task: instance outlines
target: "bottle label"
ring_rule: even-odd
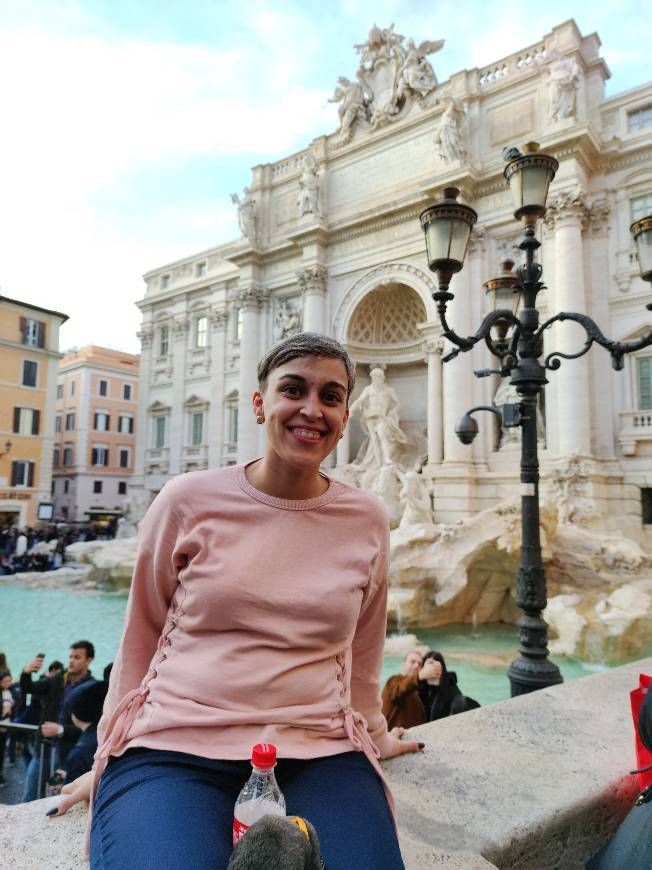
[[[233,826],[233,845],[234,847],[250,827],[244,824],[234,817]]]

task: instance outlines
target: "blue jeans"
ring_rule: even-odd
[[[231,851],[234,800],[251,773],[250,762],[213,760],[178,752],[136,749],[111,760],[102,777],[94,804],[90,858],[91,870],[178,870],[184,866],[196,870],[225,870]],[[281,759],[276,768],[277,779],[285,797],[288,815],[302,815],[314,824],[321,844],[322,857],[329,870],[405,870],[382,783],[363,753],[351,752],[312,760]]]

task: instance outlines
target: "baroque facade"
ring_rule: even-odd
[[[583,37],[572,19],[553,29],[540,42],[484,68],[464,70],[439,83],[430,60],[443,42],[415,43],[389,29],[374,28],[358,50],[358,67],[352,79],[341,77],[331,101],[338,103],[340,129],[281,161],[256,167],[243,196],[234,195],[242,238],[146,273],[142,313],[141,395],[133,493],[145,505],[172,474],[250,459],[261,454],[263,433],[254,421],[250,403],[258,358],[277,340],[298,330],[325,332],[344,343],[357,363],[356,398],[368,383],[370,368],[379,366],[399,399],[401,428],[423,448],[419,466],[433,498],[435,522],[450,522],[476,512],[517,491],[518,443],[500,436],[486,419],[472,448],[460,444],[454,433],[455,422],[472,406],[491,403],[499,385],[493,378],[474,379],[473,370],[493,366],[484,346],[442,365],[446,350],[431,294],[437,288],[428,270],[418,213],[451,185],[479,214],[464,270],[454,278],[450,321],[459,334],[472,333],[488,308],[482,285],[514,251],[520,234],[502,172],[503,148],[535,140],[560,162],[541,231],[543,272],[548,288],[539,297],[543,313],[567,309],[589,313],[613,339],[634,338],[651,327],[645,283],[640,279],[628,224],[652,209],[652,88],[649,84],[606,99],[604,86],[609,74],[596,33]],[[553,479],[562,465],[582,458],[584,493],[606,517],[652,520],[652,351],[627,359],[624,374],[611,371],[609,355],[597,349],[551,374],[542,411],[541,454],[544,478]],[[584,340],[574,324],[561,324],[547,337],[546,350],[578,351]],[[364,435],[354,419],[332,462],[344,467],[358,453]],[[193,442],[193,419],[202,414],[202,443]]]

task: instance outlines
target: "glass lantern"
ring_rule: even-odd
[[[501,270],[499,275],[486,281],[483,286],[490,301],[492,310],[507,309],[516,315],[520,302],[521,295],[517,288],[519,283],[518,275],[513,271],[514,261],[507,259],[500,264]],[[509,320],[499,319],[494,326],[497,337],[500,341],[504,340],[511,324]]]
[[[419,216],[422,228],[425,234],[428,264],[431,271],[436,272],[441,289],[446,289],[452,275],[462,269],[468,246],[471,230],[477,219],[477,213],[470,207],[457,202],[458,189],[452,187],[444,189],[444,197],[439,202],[424,209]]]
[[[634,238],[637,248],[637,253],[641,276],[646,281],[652,283],[652,216],[646,216],[631,224],[630,228],[630,232]]]
[[[556,159],[552,156],[540,153],[538,143],[531,142],[522,147],[524,153],[510,160],[504,170],[505,177],[509,184],[514,206],[514,217],[527,223],[534,223],[545,214],[547,197],[550,183],[554,177],[559,165]]]

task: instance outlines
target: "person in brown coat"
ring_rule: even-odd
[[[428,721],[425,708],[420,696],[420,688],[426,680],[438,679],[442,672],[442,665],[437,661],[429,660],[424,664],[421,654],[415,650],[405,656],[402,667],[402,673],[390,677],[382,690],[382,711],[387,721],[388,729],[396,727],[408,728],[423,724]]]

